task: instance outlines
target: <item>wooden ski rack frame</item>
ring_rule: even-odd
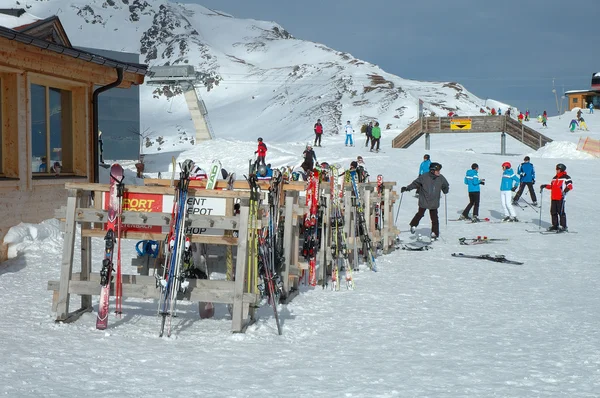
[[[234,256],[234,281],[190,279],[190,284],[183,297],[191,301],[232,304],[232,332],[243,332],[254,320],[254,306],[261,300],[256,287],[248,289],[246,281],[255,278],[255,271],[247,264],[250,247],[247,241],[250,191],[246,181],[235,181],[233,190],[223,190],[227,183],[220,179],[215,190],[206,190],[204,181],[191,181],[189,189],[189,197],[226,199],[226,216],[192,214],[188,216],[187,227],[221,229],[227,231],[238,230],[238,236],[192,235],[192,242],[229,246],[237,252]],[[106,233],[104,229],[108,211],[102,209],[102,195],[109,191],[109,184],[79,183],[66,183],[65,187],[68,191],[67,205],[56,211],[55,216],[64,221],[64,239],[60,277],[60,281],[48,281],[48,290],[53,291],[52,309],[56,312],[56,321],[71,322],[79,318],[83,313],[92,311],[92,296],[100,293],[99,272],[92,272],[93,263],[98,271],[100,260],[92,260],[92,237],[103,238]],[[308,265],[300,256],[302,245],[300,232],[306,210],[305,197],[299,195],[306,190],[306,183],[301,180],[282,184],[280,204],[283,208],[284,222],[283,240],[285,263],[280,275],[283,282],[282,302],[287,303],[298,293],[303,269],[307,269]],[[377,183],[358,183],[364,209],[367,226],[375,249],[379,241],[383,242],[383,254],[394,250],[394,240],[398,232],[393,223],[393,207],[398,196],[393,190],[395,182],[384,182],[382,195],[384,218],[384,227],[380,230],[375,229],[375,204]],[[123,298],[159,299],[160,294],[155,277],[146,275],[123,275]],[[150,227],[169,227],[172,213],[163,211],[123,211],[122,224],[132,224]],[[323,264],[324,254],[327,250],[327,267],[321,267],[318,277],[323,279],[331,262],[330,238],[331,234],[329,183],[322,183],[320,187],[320,195],[325,197],[326,208],[322,211],[327,222],[317,259],[319,264]],[[171,180],[145,179],[146,186],[125,185],[125,193],[162,196],[175,194],[175,188],[170,186]],[[121,239],[152,240],[163,242],[166,232],[123,231]],[[351,261],[354,239],[355,222],[352,211],[344,211],[349,257]],[[74,272],[73,267],[77,224],[81,225],[80,261],[81,265],[79,272]],[[69,313],[70,294],[81,295],[81,308]],[[345,192],[342,205],[346,209],[351,209],[352,186],[344,185]],[[258,181],[264,196],[268,191],[269,181]],[[233,204],[238,199],[240,203],[240,215],[233,215]],[[261,228],[261,216],[259,211],[257,228]],[[263,200],[263,208],[268,206],[267,200]],[[90,207],[92,195],[94,207]],[[114,285],[110,293],[114,296]]]

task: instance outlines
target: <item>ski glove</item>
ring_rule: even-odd
[[[511,191],[515,192],[517,190],[517,186],[513,186],[511,189]]]
[[[482,179],[479,183],[479,185],[485,185],[485,181],[483,180]]]
[[[532,182],[532,184],[535,184],[535,179],[533,179]]]
[[[540,187],[540,192],[544,192],[542,191],[544,190],[546,186],[545,184],[541,184]]]
[[[405,193],[403,192],[407,191],[407,187],[401,187],[401,193]]]
[[[569,187],[565,188],[564,193],[565,194],[566,194],[571,190],[568,188]]]

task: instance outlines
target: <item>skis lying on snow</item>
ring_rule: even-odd
[[[536,230],[526,230],[526,232],[531,233],[539,233],[543,235],[551,235],[565,233],[575,234],[577,233],[576,231],[564,230],[549,231],[547,230],[540,229]]]
[[[521,262],[506,259],[504,255],[492,255],[488,254],[476,255],[467,255],[463,253],[452,253],[452,257],[457,257],[477,259],[482,259],[491,261],[496,262],[510,264],[521,265],[525,263]]]
[[[508,239],[498,238],[489,238],[486,236],[478,236],[475,238],[464,238],[466,237],[459,238],[459,243],[462,245],[469,245],[482,244],[500,241],[508,241]]]
[[[489,218],[480,218],[479,221],[474,221],[471,219],[450,219],[447,221],[464,221],[467,223],[487,222],[491,222],[493,221]]]
[[[401,243],[402,247],[403,250],[416,251],[421,251],[433,249],[431,242],[427,242],[415,241],[417,242]]]

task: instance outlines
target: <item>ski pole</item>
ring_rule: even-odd
[[[445,212],[445,222],[446,228],[448,224],[447,207],[447,196],[448,195],[444,194],[444,198]]]
[[[539,225],[539,230],[541,230],[541,225],[542,213],[541,209],[542,210],[543,192],[543,188],[540,192],[540,209],[539,220],[538,227]]]
[[[401,196],[399,202],[397,213],[395,219],[395,224],[394,222],[395,226],[397,224],[397,220],[398,218],[401,205],[404,193],[403,191],[401,194]]]

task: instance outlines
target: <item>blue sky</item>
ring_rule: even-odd
[[[558,114],[556,101],[552,91],[554,77],[560,107],[562,90],[590,88],[592,72],[600,72],[599,32],[597,28],[600,17],[600,5],[593,1],[571,2],[563,0],[526,1],[520,0],[484,1],[478,0],[422,0],[418,1],[354,0],[308,0],[296,1],[274,0],[184,0],[229,13],[239,18],[250,18],[277,22],[296,38],[318,42],[377,65],[387,72],[409,79],[433,81],[456,81],[481,98],[491,98],[509,103],[522,109],[529,108],[533,114],[547,110],[550,115]]]

